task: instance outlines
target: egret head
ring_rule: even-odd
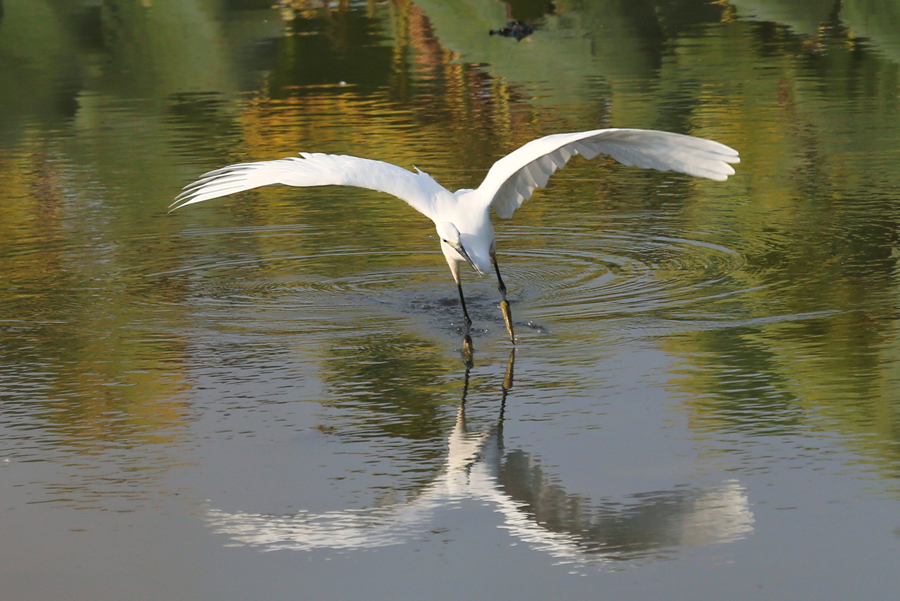
[[[466,262],[481,274],[481,272],[471,258],[462,243],[460,233],[455,225],[450,222],[439,222],[436,226],[437,232],[442,244],[442,249],[445,255],[450,259],[462,260]],[[453,251],[458,255],[458,259],[452,253],[448,253],[448,248]]]

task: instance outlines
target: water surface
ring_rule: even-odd
[[[898,346],[897,191],[900,187],[900,8],[893,2],[524,2],[462,1],[306,3],[245,0],[92,1],[3,0],[0,27],[0,484],[0,583],[14,599],[421,599],[497,598],[748,599],[891,599],[900,551],[900,350]],[[518,336],[515,353],[506,336],[493,279],[463,273],[477,353],[469,370],[460,356],[462,322],[457,296],[430,222],[397,200],[370,191],[336,188],[259,190],[166,214],[170,200],[201,172],[233,162],[272,159],[307,151],[350,153],[423,169],[449,188],[475,187],[496,159],[540,135],[609,126],[656,128],[714,138],[742,152],[736,175],[723,184],[576,158],[496,231]],[[538,30],[521,42],[486,34],[512,18],[530,19]]]

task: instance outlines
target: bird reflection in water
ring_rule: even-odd
[[[448,439],[448,452],[444,469],[426,486],[406,501],[392,505],[312,514],[304,511],[279,515],[207,510],[207,519],[213,529],[238,543],[266,550],[353,550],[402,544],[432,530],[436,512],[464,501],[477,501],[503,516],[502,527],[514,538],[554,558],[559,563],[583,565],[617,561],[669,557],[678,546],[697,546],[734,541],[750,534],[754,520],[745,491],[735,479],[704,489],[686,487],[675,490],[635,494],[624,502],[595,502],[583,496],[570,494],[550,477],[523,450],[504,451],[503,426],[507,397],[512,387],[515,354],[512,350],[502,384],[498,420],[487,431],[469,432],[466,422],[466,402],[471,364],[466,366],[462,396],[455,426]]]

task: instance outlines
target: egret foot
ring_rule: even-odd
[[[471,337],[467,332],[464,336],[463,341],[462,355],[464,360],[464,363],[467,368],[471,368],[474,364],[473,357],[473,346]]]
[[[510,306],[508,301],[504,299],[501,301],[500,306],[508,333],[509,333],[510,339],[513,344],[515,344],[515,339],[512,320]]]

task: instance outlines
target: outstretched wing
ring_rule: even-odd
[[[670,170],[720,181],[735,173],[730,163],[740,163],[738,152],[720,143],[690,136],[660,131],[635,129],[602,129],[591,131],[550,135],[531,141],[498,161],[492,166],[476,195],[493,207],[498,216],[509,219],[535,189],[546,185],[549,178],[556,170],[566,165],[571,157],[578,154],[590,159],[602,153],[609,155],[622,164],[665,171]]]
[[[355,186],[387,193],[400,198],[425,215],[431,217],[434,212],[433,196],[445,189],[426,173],[419,171],[415,173],[388,163],[350,156],[313,153],[300,153],[302,158],[291,157],[278,160],[236,164],[207,173],[195,182],[187,186],[171,205],[170,210],[267,185],[281,184],[300,187],[335,185]]]

